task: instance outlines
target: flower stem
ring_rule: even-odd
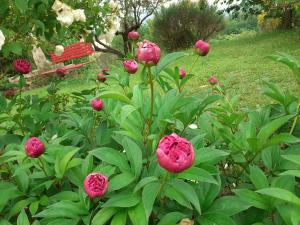
[[[44,173],[46,177],[49,177],[47,173],[46,172],[43,162],[40,157],[39,159],[38,157],[39,163],[39,164]]]
[[[151,98],[150,113],[149,122],[149,133],[150,135],[150,130],[152,122],[154,107],[154,88],[153,79],[151,71],[151,67],[148,67],[149,71],[149,82],[150,86]]]
[[[191,73],[194,67],[200,56],[199,54],[194,61],[190,69],[188,74],[192,74]]]
[[[296,116],[293,122],[293,124],[290,131],[290,134],[292,134],[296,126],[298,118],[299,117],[298,112],[300,108],[300,101],[299,103],[296,110]]]

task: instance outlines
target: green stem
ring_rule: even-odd
[[[296,116],[293,122],[293,124],[290,131],[290,134],[292,134],[296,126],[297,122],[299,116],[298,113],[300,106],[300,101],[299,103],[296,110]]]
[[[19,113],[18,124],[20,128],[22,135],[25,136],[25,133],[23,128],[22,119],[22,88],[20,85],[19,100]]]
[[[190,69],[188,74],[192,74],[191,73],[194,67],[200,56],[199,54],[194,61]]]
[[[147,164],[147,168],[149,165],[149,159],[148,161],[149,154],[149,150],[147,144],[147,137],[151,132],[151,126],[153,118],[154,104],[154,86],[153,79],[151,71],[151,67],[148,67],[148,73],[150,88],[150,98],[151,96],[150,103],[150,112],[149,119],[147,123],[148,124],[147,129],[147,130],[144,135],[144,140],[146,151],[146,155],[145,153]]]
[[[44,165],[41,159],[42,158],[38,158],[39,162],[39,164],[44,173],[46,177],[49,177],[47,173],[46,172]]]

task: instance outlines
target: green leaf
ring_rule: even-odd
[[[117,100],[122,102],[128,104],[132,105],[132,103],[130,99],[126,96],[118,92],[110,91],[105,91],[103,92],[97,97],[101,98],[105,98]]]
[[[271,135],[282,126],[290,120],[290,119],[295,116],[290,115],[286,115],[276,119],[270,122],[263,127],[262,127],[257,136],[260,142],[260,144],[264,144]]]
[[[195,165],[201,164],[204,163],[214,163],[219,161],[223,159],[227,156],[229,155],[229,153],[219,150],[211,148],[202,148],[198,150],[195,151],[197,152],[195,160]]]
[[[63,178],[64,175],[67,169],[69,163],[72,158],[79,150],[79,148],[75,148],[67,153],[61,158],[62,154],[59,154],[56,159],[55,166],[55,170],[57,178],[59,179]]]
[[[130,172],[130,168],[125,158],[125,155],[112,148],[102,147],[103,148],[98,148],[92,151],[90,151],[90,153],[99,159],[108,163],[116,166],[119,167],[122,172]]]
[[[254,165],[255,166],[250,166],[250,179],[253,184],[254,185],[256,189],[261,189],[269,187],[269,183],[267,178],[262,170],[258,167]]]
[[[8,57],[10,53],[11,53],[15,54],[19,56],[22,55],[22,44],[21,44],[18,42],[14,42],[12,43],[8,43],[4,45],[2,50],[5,57]]]
[[[152,177],[148,177],[144,178],[141,180],[139,182],[135,187],[134,190],[134,192],[136,192],[146,185],[152,182],[157,181],[158,181],[158,178],[156,177],[150,176]]]
[[[30,225],[28,218],[24,210],[24,208],[19,215],[17,219],[17,225]]]
[[[171,212],[167,214],[162,217],[162,218],[157,225],[176,225],[178,221],[180,221],[182,219],[187,217],[186,215],[180,212]]]
[[[198,221],[201,225],[236,225],[236,223],[227,215],[216,213],[210,213],[208,214],[202,215]]]
[[[190,180],[195,180],[201,182],[205,182],[209,183],[218,184],[218,183],[213,177],[210,173],[203,169],[195,167],[192,167],[182,172],[177,175],[177,178],[180,178]]]
[[[173,52],[168,54],[162,58],[157,66],[153,68],[154,72],[155,77],[156,76],[170,64],[183,57],[188,55],[188,53],[184,52]]]
[[[145,186],[142,193],[142,200],[143,202],[146,215],[146,216],[148,219],[152,211],[153,205],[158,194],[161,186],[161,184],[157,182],[153,183],[150,183]]]
[[[252,206],[248,203],[235,196],[224,196],[214,201],[213,205],[209,208],[207,212],[212,213],[224,214],[225,215],[232,216],[238,213],[246,210]]]
[[[138,145],[133,141],[130,139],[126,137],[123,140],[123,146],[126,152],[127,158],[129,159],[130,163],[133,167],[134,173],[136,177],[139,177],[140,174],[142,169],[142,151]]]
[[[296,143],[300,141],[300,139],[288,133],[281,133],[273,137],[269,140],[267,142],[265,146],[277,145],[278,144],[284,143],[289,144]]]
[[[118,190],[125,187],[131,183],[135,180],[135,177],[130,173],[124,173],[117,175],[110,179],[109,183],[109,187],[108,191],[110,192],[113,191]]]
[[[28,0],[14,0],[15,2],[15,4],[19,11],[23,14],[27,11],[28,7]]]
[[[184,182],[184,181],[177,179],[175,179],[171,181],[170,184],[173,188],[184,196],[195,208],[200,215],[201,215],[201,210],[199,201],[195,191],[192,186],[187,183]]]
[[[169,198],[170,199],[175,200],[177,202],[181,205],[187,208],[192,210],[193,209],[189,201],[180,193],[173,188],[174,187],[168,186],[170,187],[166,188],[165,192],[165,196]]]
[[[125,208],[132,207],[136,205],[140,202],[140,198],[137,195],[133,194],[117,194],[119,195],[114,195],[107,201],[103,204],[103,207],[120,207]]]
[[[279,174],[279,175],[284,176],[294,176],[300,178],[300,170],[288,170],[284,172]]]
[[[144,207],[142,202],[139,203],[139,204],[134,207],[129,209],[128,212],[128,214],[133,225],[148,225],[148,224]]]
[[[7,105],[7,103],[6,99],[2,94],[1,92],[0,95],[0,109],[2,110],[6,109]]]
[[[111,225],[126,225],[127,216],[127,212],[123,210],[118,212],[114,215],[114,216],[110,224]]]
[[[267,199],[260,195],[255,192],[248,189],[238,189],[234,190],[234,193],[240,198],[244,201],[248,203],[257,208],[267,210],[269,209],[269,204]]]
[[[282,155],[282,157],[290,161],[299,165],[300,165],[300,155],[288,154],[290,155]]]
[[[296,205],[300,206],[300,198],[299,198],[293,193],[284,189],[280,188],[266,188],[256,191],[256,192],[264,195],[274,197],[274,198],[282,200]]]
[[[9,214],[9,218],[19,213],[22,209],[26,208],[29,204],[37,200],[36,198],[32,197],[28,198],[23,200],[21,200],[14,204],[12,208],[10,209]]]
[[[118,209],[116,208],[103,208],[93,217],[92,221],[92,225],[103,225],[107,224],[107,222],[112,216],[118,212]]]

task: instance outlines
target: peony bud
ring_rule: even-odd
[[[103,82],[105,82],[107,79],[105,75],[103,74],[98,74],[97,77],[98,81]]]
[[[138,40],[140,36],[138,32],[136,31],[132,31],[128,33],[128,39],[134,40]]]
[[[12,98],[16,95],[17,91],[16,89],[9,89],[5,91],[4,90],[4,95],[7,99],[11,99]]]
[[[202,56],[206,56],[208,54],[210,47],[210,46],[207,42],[200,40],[198,40],[195,45],[194,47],[197,53]]]
[[[186,71],[181,67],[179,67],[180,80],[181,79],[183,79],[186,75]]]
[[[102,67],[102,73],[105,75],[109,75],[109,68],[108,67],[104,67],[103,69]]]
[[[62,68],[60,68],[56,70],[56,73],[61,76],[64,76],[66,74],[66,70]]]
[[[134,74],[136,73],[138,69],[138,65],[136,61],[134,60],[125,60],[123,63],[124,69],[130,74]]]
[[[18,73],[25,74],[27,74],[31,72],[32,71],[32,67],[29,61],[28,61],[24,59],[18,59],[14,61],[13,65],[15,69]]]
[[[145,42],[140,43],[139,46],[137,54],[138,61],[146,66],[151,66],[155,65],[159,62],[160,58],[160,48],[155,44],[146,40],[143,41]]]
[[[214,85],[218,83],[218,80],[216,76],[211,76],[208,78],[208,82],[212,85]]]
[[[61,45],[57,45],[55,48],[55,52],[54,52],[56,56],[61,56],[62,55],[64,51],[64,47]]]
[[[36,137],[31,137],[33,138],[28,139],[25,145],[25,151],[28,157],[36,158],[43,154],[45,151],[45,147],[42,141]]]
[[[104,102],[100,99],[98,98],[96,98],[91,101],[91,105],[94,110],[98,111],[102,110],[104,106]]]
[[[95,173],[92,173],[87,176],[84,181],[84,190],[90,198],[94,198],[103,196],[107,191],[108,187],[108,178],[102,174],[100,173]]]
[[[162,167],[168,171],[174,173],[178,173],[192,166],[195,157],[194,152],[194,150],[192,144],[187,140],[181,137],[174,133],[161,139],[156,152],[157,158],[160,165]]]

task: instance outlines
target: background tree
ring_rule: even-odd
[[[153,35],[156,39],[156,41],[164,46],[168,49],[171,50],[183,48],[188,48],[192,46],[197,39],[202,39],[206,40],[213,36],[217,32],[223,29],[224,26],[223,17],[218,14],[216,7],[209,5],[206,0],[201,0],[198,2],[193,2],[186,0],[175,4],[173,4],[167,8],[163,8],[159,13],[157,13],[152,24],[153,28]]]
[[[106,52],[115,54],[121,57],[126,56],[131,48],[131,44],[129,41],[127,36],[129,32],[134,30],[138,30],[145,21],[155,13],[155,12],[161,5],[170,0],[119,0],[117,1],[119,13],[118,18],[119,16],[120,25],[119,29],[114,34],[122,37],[123,46],[123,50],[118,50],[108,45],[103,41],[99,38],[97,34],[95,34],[96,50],[102,52]]]
[[[297,0],[242,0],[237,2],[232,0],[215,0],[215,3],[219,3],[227,6],[224,11],[231,13],[236,17],[241,13],[246,16],[249,15],[257,15],[264,11],[268,13],[272,17],[280,17],[282,21],[281,23],[283,29],[290,29],[293,27],[293,23],[297,22],[299,18],[296,11],[299,10],[300,2]]]

